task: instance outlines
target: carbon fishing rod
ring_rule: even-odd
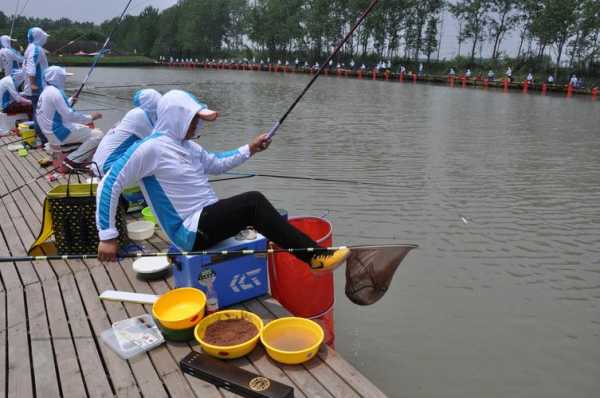
[[[356,30],[375,7],[378,4],[379,0],[373,0],[357,21],[353,27],[324,62],[316,73],[304,89],[284,114],[273,126],[267,135],[268,139],[272,138],[299,102],[321,74],[330,61],[335,57],[342,47],[350,38]]]
[[[97,64],[106,52],[111,39],[113,35],[116,31],[120,25],[122,21],[124,16],[132,2],[132,0],[128,0],[126,5],[117,22],[107,37],[102,48],[98,52],[95,57],[93,62],[86,76],[74,96],[77,100],[83,89],[90,77]]]
[[[411,250],[419,247],[415,244],[388,244],[386,245],[355,245],[349,246],[298,248],[282,249],[275,249],[271,248],[262,250],[256,250],[252,249],[211,251],[212,250],[183,252],[157,252],[147,253],[143,252],[125,253],[116,256],[121,259],[130,258],[155,257],[197,256],[211,256],[220,255],[225,256],[265,254],[287,253],[291,254],[298,253],[323,253],[340,249],[361,250],[393,248],[405,248]],[[91,254],[71,255],[20,256],[6,256],[0,257],[0,263],[15,262],[49,261],[72,260],[89,260],[98,259],[98,253]]]
[[[15,15],[13,16],[13,20],[11,26],[11,28],[9,36],[12,38],[12,36],[14,29],[15,22],[18,16],[19,17],[23,13],[28,4],[30,0],[27,0],[21,9],[18,12],[18,8],[20,1],[21,0],[17,0],[17,5],[15,11]]]
[[[355,180],[337,179],[324,178],[308,176],[278,175],[280,174],[251,173],[242,173],[228,172],[224,174],[234,175],[238,175],[242,176],[245,175],[250,176],[281,179],[300,180],[315,181],[319,182],[342,183],[358,185],[362,185],[378,187],[401,188],[406,188],[411,186],[380,183],[359,181]]]
[[[65,48],[77,42],[83,38],[88,35],[89,32],[87,32],[70,41],[68,43],[61,47],[57,49],[52,52],[54,54],[56,54]]]

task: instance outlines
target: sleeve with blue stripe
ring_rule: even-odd
[[[250,152],[249,145],[245,145],[237,149],[231,151],[216,153],[210,153],[203,149],[202,147],[198,146],[199,150],[199,158],[207,174],[216,175],[224,173],[242,164],[250,158]]]
[[[75,123],[88,124],[93,121],[91,115],[87,115],[79,112],[77,112],[70,107],[68,101],[64,95],[57,90],[56,95],[54,95],[52,99],[57,112],[60,114],[63,123]]]
[[[100,240],[108,240],[118,237],[118,231],[116,227],[116,213],[121,193],[125,188],[138,182],[143,178],[152,174],[158,165],[160,157],[152,148],[151,145],[142,145],[146,140],[136,142],[119,160],[114,163],[110,171],[101,181],[98,187],[97,196],[96,220]]]

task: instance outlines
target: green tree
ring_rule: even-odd
[[[471,56],[470,54],[471,63],[474,61],[477,44],[485,38],[485,29],[488,22],[487,14],[490,7],[490,4],[488,0],[460,0],[455,4],[449,4],[449,10],[458,20],[464,23],[461,34],[464,39],[468,39],[472,41]]]

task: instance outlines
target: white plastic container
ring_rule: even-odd
[[[110,329],[106,330],[101,333],[102,340],[123,359],[127,360],[135,356],[148,351],[162,344],[165,340],[156,325],[151,315],[145,313],[144,315],[115,322]]]
[[[155,231],[155,227],[154,223],[147,221],[137,221],[127,224],[128,235],[131,240],[137,241],[141,241],[149,239],[153,236]]]

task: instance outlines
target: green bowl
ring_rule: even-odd
[[[194,334],[195,325],[190,328],[178,330],[170,329],[163,326],[158,319],[154,318],[154,320],[164,337],[167,341],[178,342],[186,342],[191,341],[195,339]]]
[[[150,207],[146,207],[141,211],[144,220],[147,221],[154,223],[155,225],[157,224],[157,220]]]

